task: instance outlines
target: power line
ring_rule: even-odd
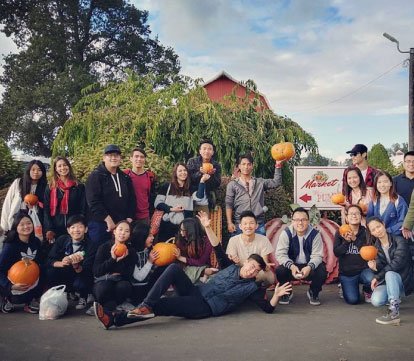
[[[321,105],[307,109],[302,110],[298,112],[292,114],[291,116],[293,116],[318,109],[340,101],[343,99],[352,95],[367,87],[376,81],[392,71],[392,70],[406,62],[406,59],[401,62],[395,65],[386,71],[375,78],[366,83],[352,91],[340,97]]]

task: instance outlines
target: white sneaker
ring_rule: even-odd
[[[87,302],[85,298],[81,297],[80,296],[78,303],[75,307],[77,310],[82,310],[86,308],[87,304]]]
[[[135,307],[137,307],[132,304],[128,302],[123,302],[123,303],[117,306],[116,309],[120,311],[129,311],[135,308]]]
[[[88,294],[87,299],[87,304],[93,303],[95,300],[95,299],[93,295],[94,294]]]

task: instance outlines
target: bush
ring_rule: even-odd
[[[10,151],[5,141],[0,138],[0,189],[10,184],[13,180],[19,176],[21,172],[20,168],[19,163],[14,160]]]

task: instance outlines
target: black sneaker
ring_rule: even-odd
[[[290,304],[290,302],[293,297],[293,292],[292,292],[289,294],[284,295],[280,298],[278,303],[282,305],[286,305]]]
[[[14,311],[14,305],[5,297],[2,302],[1,305],[1,312],[6,313],[10,313]]]
[[[310,288],[307,292],[307,296],[309,300],[309,303],[314,306],[319,306],[321,303],[318,296],[317,295],[315,296]]]
[[[95,312],[95,316],[97,319],[105,329],[109,329],[110,327],[114,325],[113,315],[112,312],[109,312],[105,311],[103,306],[97,302],[94,302],[93,306]]]

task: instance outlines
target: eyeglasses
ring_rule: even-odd
[[[349,153],[351,157],[354,157],[358,155],[360,153]]]
[[[309,221],[307,218],[302,218],[300,219],[292,219],[293,222],[300,223],[305,223]]]
[[[414,160],[405,160],[404,163],[410,164],[414,164]]]
[[[361,216],[361,213],[357,212],[358,213],[348,213],[347,215],[351,217],[352,216],[356,217]]]

